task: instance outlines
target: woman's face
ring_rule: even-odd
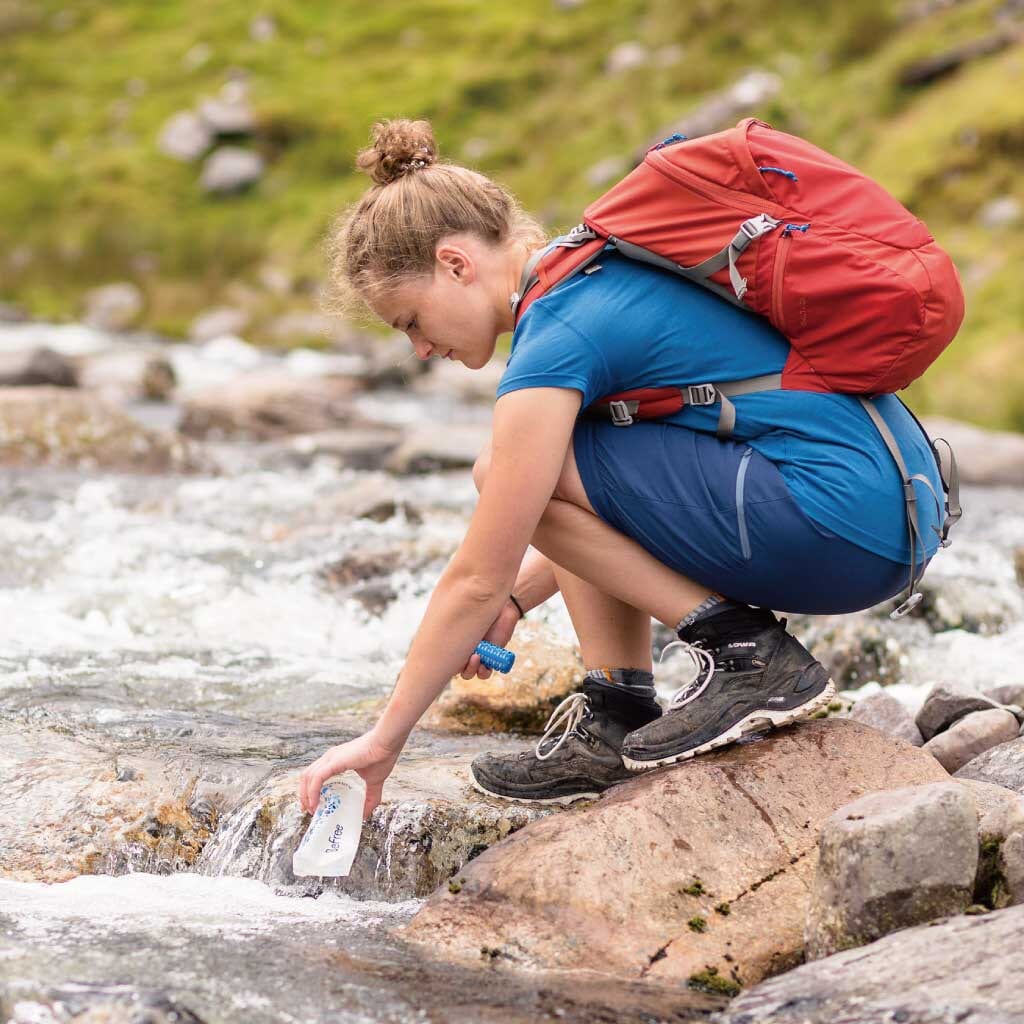
[[[508,297],[515,286],[509,282],[514,271],[508,264],[508,254],[491,248],[473,236],[461,235],[444,240],[438,245],[433,276],[413,279],[370,302],[375,313],[387,323],[408,335],[418,357],[423,360],[435,356],[459,361],[471,369],[483,368],[493,354],[499,333],[511,329],[511,315],[508,311]]]

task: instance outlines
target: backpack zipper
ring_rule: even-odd
[[[738,468],[736,480],[736,502],[738,530],[742,557],[748,561],[751,557],[751,550],[746,520],[744,501],[745,479],[750,459],[754,450],[748,446],[743,453]]]
[[[786,329],[783,306],[783,284],[785,268],[792,243],[792,234],[784,229],[777,243],[772,280],[771,319],[780,332],[787,334]]]

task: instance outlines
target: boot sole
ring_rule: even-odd
[[[589,799],[596,799],[602,794],[599,792],[587,792],[556,797],[543,798],[537,797],[523,797],[511,796],[491,791],[483,787],[476,779],[470,770],[470,782],[474,789],[486,796],[512,802],[527,804],[556,805],[567,805],[580,800]]]
[[[792,709],[775,711],[762,709],[752,712],[718,736],[694,748],[654,760],[635,760],[623,755],[623,765],[633,772],[674,764],[737,741],[745,735],[790,724],[822,710],[835,699],[836,691],[833,681],[829,679],[823,691],[809,702]]]

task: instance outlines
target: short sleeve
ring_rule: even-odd
[[[497,398],[512,391],[533,387],[561,387],[579,390],[583,394],[582,404],[584,408],[613,390],[609,370],[599,346],[562,317],[548,309],[538,299],[524,315],[513,339],[513,345],[506,368],[497,388]]]

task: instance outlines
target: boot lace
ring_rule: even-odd
[[[660,653],[659,664],[668,651],[679,646],[691,657],[697,671],[697,677],[674,692],[669,701],[668,710],[675,710],[691,702],[701,694],[710,682],[716,670],[714,654],[703,646],[703,641],[691,643],[678,639],[666,646]]]
[[[540,760],[545,760],[556,752],[573,733],[577,731],[584,718],[589,716],[590,710],[588,698],[582,691],[568,695],[554,710],[548,720],[544,733],[538,741],[535,748],[536,757]],[[542,752],[543,745],[560,727],[563,731],[555,743],[547,751]]]

